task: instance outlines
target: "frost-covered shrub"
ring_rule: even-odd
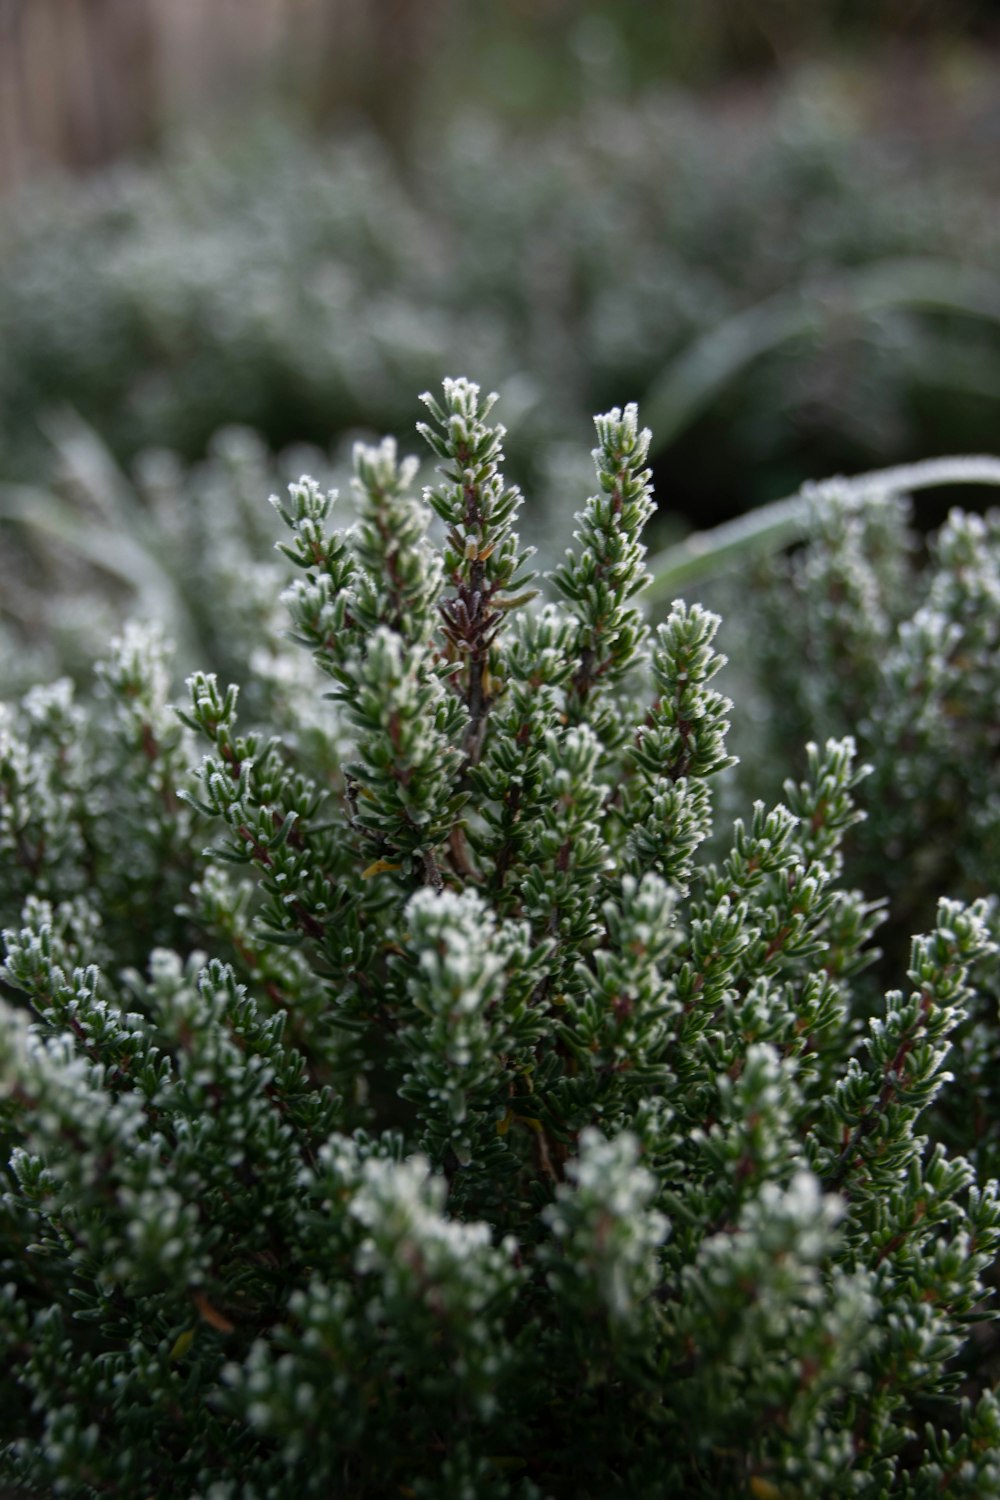
[[[773,765],[778,748],[851,731],[872,771],[863,795],[868,816],[853,834],[849,872],[870,895],[889,898],[889,920],[880,937],[889,954],[901,953],[911,932],[928,921],[941,888],[974,899],[1000,890],[1000,511],[977,515],[953,509],[939,532],[923,540],[913,527],[913,499],[892,489],[859,494],[848,482],[830,481],[812,491],[807,543],[767,564],[765,586],[754,591],[748,626],[756,648],[746,657],[756,670],[761,700],[762,760]],[[992,1174],[998,1167],[996,1036],[1000,1027],[1000,968],[995,961],[981,972],[975,1020],[952,1059],[965,1087],[950,1091],[945,1102],[949,1139],[972,1143]]]
[[[867,883],[876,877],[905,909],[896,913],[905,920],[924,917],[937,889],[961,887],[970,896],[1000,887],[1000,510],[978,515],[954,509],[939,532],[923,541],[913,527],[912,499],[893,491],[855,495],[850,484],[832,481],[815,488],[806,544],[769,564],[769,587],[758,594],[763,626],[757,632],[761,682],[768,695],[767,723],[772,745],[852,731],[875,773],[865,792],[869,816],[855,838],[859,874]]]
[[[180,722],[169,717],[159,648],[134,630],[113,648],[92,705],[57,687],[7,711],[0,738],[0,833],[6,934],[0,1120],[10,1162],[0,1209],[3,1476],[18,1494],[210,1496],[640,1497],[987,1496],[999,1493],[1000,1408],[991,1386],[988,1289],[1000,1228],[995,1184],[925,1134],[974,993],[974,966],[991,954],[989,902],[944,899],[861,1036],[853,1014],[881,911],[842,878],[863,773],[850,738],[827,739],[776,805],[754,804],[710,863],[714,786],[730,764],[714,614],[678,600],[654,631],[638,607],[650,510],[648,439],[631,407],[597,419],[597,490],[552,581],[559,603],[534,600],[528,554],[513,527],[522,498],[500,472],[502,437],[475,385],[449,380],[422,430],[442,467],[421,501],[392,444],[357,451],[356,525],[333,529],[334,495],[305,478],[280,499],[290,630],[327,683],[319,722],[241,725],[236,687],[195,672]]]

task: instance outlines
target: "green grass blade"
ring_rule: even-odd
[[[709,530],[693,534],[649,560],[651,580],[644,592],[646,601],[657,602],[672,598],[677,590],[695,580],[715,575],[806,537],[815,500],[830,492],[861,497],[875,493],[908,493],[945,485],[973,484],[1000,487],[1000,458],[987,455],[943,457],[866,473],[849,479],[837,478],[806,485],[796,494],[763,506]]]

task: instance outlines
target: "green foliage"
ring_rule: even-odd
[[[763,757],[765,765],[780,746],[851,729],[872,769],[866,800],[868,815],[852,840],[851,876],[875,896],[889,897],[889,921],[881,937],[888,953],[901,956],[912,931],[928,923],[942,887],[970,899],[993,896],[1000,890],[1000,764],[996,704],[1000,696],[1000,512],[971,515],[955,509],[925,547],[915,531],[904,476],[901,484],[859,495],[850,483],[834,481],[816,487],[808,501],[807,541],[803,547],[770,563],[748,625],[760,643],[754,665],[766,706]],[[996,1040],[1000,969],[995,961],[983,969],[973,1010],[977,1024],[964,1033],[950,1059],[964,1086],[949,1093],[936,1127],[946,1140],[974,1153],[989,1177],[1000,1167],[995,1101],[1000,1074]],[[1000,913],[994,900],[990,917],[994,939],[1000,937]]]
[[[853,0],[818,0],[806,7],[790,7],[781,0],[703,0],[697,7],[651,6],[643,0],[580,0],[569,13],[557,9],[526,13],[512,4],[467,9],[452,2],[444,43],[424,82],[425,97],[438,91],[487,100],[492,110],[519,118],[546,117],[580,97],[632,95],[644,82],[674,79],[688,86],[723,85],[746,89],[750,77],[787,70],[789,60],[850,57],[855,83],[865,57],[877,52],[883,90],[891,91],[899,73],[914,87],[914,73],[929,63],[963,67],[960,86],[968,90],[975,79],[975,54],[967,52],[970,36],[988,34],[992,17],[988,0],[972,0],[958,11],[944,4],[929,4],[913,14],[899,11],[892,0],[875,0],[860,6]]]
[[[134,629],[113,647],[92,702],[60,684],[6,710],[0,734],[0,842],[5,948],[0,1124],[9,1161],[0,1206],[0,1327],[5,1351],[0,1470],[16,1494],[226,1496],[635,1497],[987,1496],[998,1493],[988,1331],[1000,1209],[979,1139],[954,1116],[954,1152],[938,1138],[953,1056],[992,1057],[996,1039],[975,984],[994,957],[994,908],[981,890],[940,902],[872,1015],[871,940],[886,912],[844,877],[873,775],[846,734],[810,744],[801,777],[726,831],[713,803],[731,763],[715,614],[678,600],[654,632],[637,607],[651,499],[647,435],[633,406],[597,418],[596,487],[551,584],[561,602],[535,604],[491,406],[468,380],[448,380],[422,428],[442,467],[420,500],[391,443],[355,451],[355,524],[336,529],[337,496],[305,477],[279,502],[290,636],[313,663],[293,694],[244,698],[209,672],[194,672],[179,720],[168,714],[162,646]],[[952,651],[963,724],[979,714],[996,606],[982,560],[987,524],[954,519],[941,543],[935,608],[950,621],[904,637],[894,667],[886,608],[857,631],[860,695],[931,637]],[[909,599],[902,563],[882,580],[893,601]]]
[[[821,736],[852,728],[875,771],[869,818],[858,838],[862,877],[869,881],[876,870],[896,899],[912,903],[902,916],[923,919],[935,888],[962,886],[970,894],[986,894],[1000,883],[996,705],[1000,681],[1000,511],[982,517],[953,510],[923,559],[906,492],[895,489],[855,496],[850,486],[833,481],[817,488],[812,498],[808,545],[770,566],[770,590],[761,597],[766,623],[760,631],[762,682],[771,699],[770,719],[776,739]]]

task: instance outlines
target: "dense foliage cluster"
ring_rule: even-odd
[[[979,515],[953,510],[941,530],[924,544],[912,526],[912,501],[892,492],[867,494],[860,502],[843,482],[831,481],[814,489],[808,545],[769,564],[770,587],[760,595],[763,617],[759,633],[762,681],[769,692],[768,725],[776,745],[853,729],[877,773],[868,797],[872,812],[856,838],[865,859],[864,878],[882,880],[907,907],[900,917],[921,916],[936,887],[984,894],[1000,885],[1000,787],[996,766],[1000,737],[995,708],[1000,696],[1000,510]]]
[[[974,988],[995,949],[996,903],[986,892],[940,902],[872,1015],[865,1014],[882,905],[845,880],[844,854],[874,783],[846,735],[811,744],[803,773],[725,832],[712,803],[730,761],[714,614],[678,600],[654,630],[635,601],[645,579],[642,530],[652,511],[647,434],[632,406],[597,419],[597,489],[541,602],[515,524],[522,496],[502,475],[502,433],[474,384],[448,380],[421,428],[441,467],[422,500],[392,441],[355,451],[354,525],[336,529],[333,493],[305,477],[279,498],[287,621],[311,672],[235,686],[196,671],[181,715],[172,714],[163,644],[136,626],[112,646],[91,699],[62,684],[33,690],[0,719],[0,915],[7,930],[0,1060],[0,1127],[10,1165],[0,1206],[3,1475],[17,1494],[244,1497],[641,1497],[1000,1496],[1000,1406],[989,1379],[991,1291],[1000,1209],[971,1132],[950,1152],[937,1136],[952,1044],[992,1058],[997,1033]],[[925,625],[947,644],[954,718],[982,737],[989,634],[988,528],[956,518],[941,542]],[[896,681],[891,652],[859,642],[874,681]],[[890,504],[870,524],[888,531],[900,516]],[[916,626],[892,650],[920,654]]]
[[[868,815],[852,838],[850,876],[889,900],[888,920],[879,937],[887,952],[902,953],[910,933],[928,922],[941,889],[972,899],[1000,891],[1000,609],[1000,510],[980,515],[952,510],[943,528],[924,542],[913,526],[913,501],[889,490],[858,496],[844,481],[830,481],[812,490],[808,542],[801,549],[768,561],[766,582],[751,611],[755,642],[754,663],[764,701],[764,762],[773,765],[780,747],[852,731],[873,771],[864,795]],[[994,1042],[1000,998],[1000,968],[995,960],[980,970],[975,1026],[968,1029],[950,1061],[964,1087],[949,1091],[938,1128],[975,1155],[987,1176],[998,1173],[1000,1060]]]

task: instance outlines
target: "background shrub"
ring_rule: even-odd
[[[542,452],[541,408],[549,440],[581,440],[591,411],[624,388],[645,400],[659,420],[658,456],[676,505],[702,521],[789,490],[820,467],[854,468],[930,452],[985,447],[996,425],[999,287],[992,159],[877,127],[856,101],[819,76],[789,86],[773,100],[711,110],[682,95],[653,94],[629,108],[598,102],[529,136],[482,116],[449,123],[404,174],[373,138],[328,146],[260,126],[213,155],[195,144],[150,169],[120,168],[96,186],[37,189],[9,202],[0,234],[0,313],[5,329],[0,408],[5,473],[23,476],[39,459],[37,412],[67,401],[127,460],[149,443],[200,458],[214,429],[232,422],[255,426],[272,446],[330,439],[355,425],[401,432],[408,420],[399,393],[459,362],[475,366],[523,419],[520,461]],[[730,495],[733,473],[747,476],[739,502]]]

